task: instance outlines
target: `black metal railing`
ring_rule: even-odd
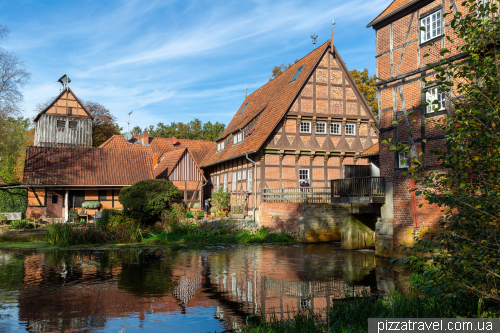
[[[363,177],[361,178],[354,178],[331,180],[331,194],[332,198],[335,197],[385,197],[385,177]]]
[[[329,187],[288,187],[284,188],[263,188],[263,202],[287,202],[310,203],[327,203],[331,201],[331,191]]]

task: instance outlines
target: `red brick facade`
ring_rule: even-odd
[[[423,152],[423,161],[427,168],[437,168],[440,164],[433,157],[431,152],[443,146],[443,133],[436,130],[430,122],[436,119],[441,119],[451,115],[451,110],[449,99],[442,110],[436,112],[428,113],[425,107],[420,107],[426,100],[424,89],[433,87],[421,81],[422,78],[431,78],[436,73],[428,69],[427,64],[440,60],[439,49],[446,47],[452,51],[450,56],[457,58],[461,56],[455,48],[463,42],[456,39],[453,45],[443,36],[451,33],[450,21],[453,15],[444,18],[443,14],[451,7],[460,11],[461,5],[459,1],[449,0],[436,0],[431,2],[427,1],[397,5],[397,0],[393,2],[386,13],[368,24],[376,30],[376,59],[378,95],[380,115],[379,122],[381,141],[392,139],[392,144],[409,143],[409,137],[404,121],[403,104],[407,111],[413,111],[409,118],[412,128],[410,132],[415,143],[417,154]],[[393,185],[393,216],[388,212],[383,218],[394,219],[394,233],[393,240],[394,246],[411,243],[419,233],[427,228],[436,228],[442,215],[441,209],[426,202],[422,196],[416,197],[417,207],[411,204],[411,199],[409,179],[401,174],[406,168],[400,168],[398,154],[389,151],[387,146],[380,146],[380,170],[387,183]],[[425,42],[420,30],[421,20],[434,14],[440,17],[441,23],[441,34]],[[420,203],[424,204],[422,208],[417,208]],[[393,121],[398,121],[398,125],[393,125]],[[428,44],[433,42],[434,46]],[[423,56],[429,54],[428,58]]]

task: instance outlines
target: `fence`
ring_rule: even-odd
[[[373,202],[373,198],[381,199],[385,199],[385,179],[382,177],[364,177],[360,178],[356,178],[331,180],[331,187],[296,187],[274,188],[263,188],[263,202],[286,202],[309,203],[328,203],[339,202],[335,199],[342,197],[353,198],[365,198],[370,199],[369,202]]]
[[[362,178],[355,178],[345,179],[331,180],[331,187],[332,197],[385,197],[385,177],[364,177]]]

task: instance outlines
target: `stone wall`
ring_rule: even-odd
[[[379,214],[380,209],[377,205],[363,204],[314,204],[292,203],[263,203],[262,208],[262,226],[277,232],[283,232],[296,234],[299,241],[308,242],[320,242],[341,241],[342,233],[342,225],[344,217],[349,215],[353,215],[360,219],[368,226],[373,229],[375,225],[371,225],[367,220],[366,216]]]

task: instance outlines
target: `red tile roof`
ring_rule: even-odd
[[[153,179],[152,156],[150,150],[116,149],[77,148],[43,147],[31,147],[27,147],[23,181],[23,185],[85,185],[89,186],[110,185],[130,185],[138,181]]]
[[[367,27],[370,27],[379,22],[393,15],[412,4],[417,2],[420,0],[394,0],[386,9],[368,24]]]
[[[124,135],[114,135],[98,148],[131,149],[136,150],[146,150],[154,153],[156,147],[157,154],[162,154],[170,151],[189,148],[191,155],[197,164],[199,165],[211,149],[212,147],[216,147],[215,143],[211,141],[195,140],[181,139],[177,139],[178,143],[175,145],[172,144],[172,139],[170,138],[149,137],[149,141],[147,145],[143,145],[141,140],[143,136],[135,136],[129,141],[125,140]],[[137,140],[138,144],[129,142]]]
[[[260,117],[254,126],[255,130],[240,143],[236,145],[229,141],[224,150],[217,152],[215,144],[201,164],[202,167],[233,158],[240,155],[257,151],[268,137],[295,100],[298,94],[309,78],[327,50],[330,46],[330,41],[328,41],[297,62],[284,72],[248,96],[243,103],[224,132],[216,141],[220,141],[239,129],[247,125],[260,114]],[[304,66],[300,74],[294,82],[290,83],[297,70],[300,66]],[[247,106],[241,115],[239,114],[241,110],[248,102]]]
[[[187,148],[179,149],[167,152],[163,154],[159,158],[159,163],[155,166],[153,171],[155,178],[162,178],[167,179],[177,164]]]
[[[360,153],[360,156],[368,155],[372,155],[379,154],[379,144],[378,142],[376,143],[364,151]]]

